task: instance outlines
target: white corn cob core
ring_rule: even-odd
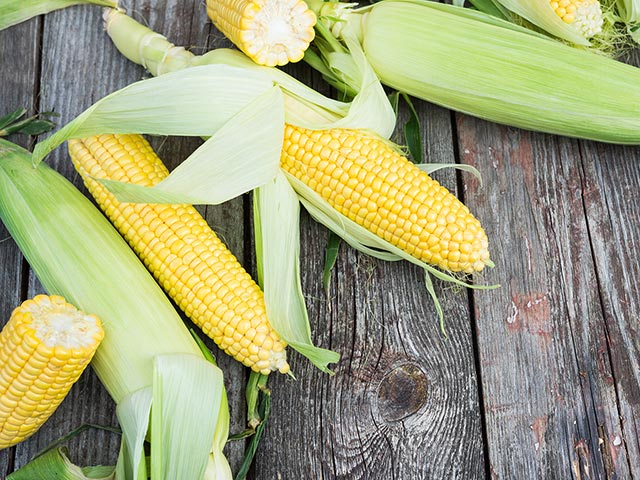
[[[57,296],[49,297],[42,296],[39,302],[28,302],[24,303],[25,310],[30,312],[32,316],[31,327],[34,331],[36,337],[49,347],[61,347],[69,349],[86,348],[95,343],[97,338],[102,338],[101,328],[96,316],[86,314],[79,310],[70,308],[62,298]]]

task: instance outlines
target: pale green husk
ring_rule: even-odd
[[[128,409],[140,409],[141,402],[128,400],[129,395],[153,386],[152,411],[152,426],[162,407],[164,423],[163,438],[154,448],[156,454],[152,464],[162,456],[166,461],[151,479],[178,478],[194,478],[193,473],[203,471],[215,460],[210,453],[218,451],[213,443],[223,385],[220,371],[205,359],[174,308],[146,269],[118,233],[92,203],[64,178],[45,164],[33,168],[30,152],[0,138],[0,217],[47,292],[60,295],[82,310],[96,314],[102,320],[105,336],[92,361],[93,368],[119,407],[127,450],[121,457],[121,462],[127,462],[127,455],[133,455],[128,468],[132,472],[139,458],[135,452],[146,432],[144,421],[131,422],[126,420],[135,414]],[[183,469],[177,476],[165,466],[170,463]],[[173,388],[158,390],[158,379]],[[191,446],[191,438],[199,438],[199,450]],[[183,359],[185,355],[190,359],[188,365]],[[190,401],[183,396],[189,391]]]
[[[38,15],[49,13],[49,12],[75,5],[88,4],[92,4],[105,7],[117,7],[117,0],[3,0],[0,6],[0,30],[7,28],[27,20]]]
[[[629,24],[640,23],[640,0],[617,0],[618,9],[621,17],[625,22]]]
[[[299,261],[299,201],[284,174],[280,173],[275,178],[254,192],[254,204],[256,232],[256,246],[258,262],[259,280],[264,289],[266,309],[272,326],[289,345],[304,355],[315,365],[324,371],[329,372],[326,364],[339,362],[339,355],[333,351],[312,347],[311,332],[303,295],[298,279],[300,270]]]
[[[527,29],[478,11],[429,1],[411,0],[384,0],[371,6],[346,14],[334,32],[338,34],[347,26],[357,30],[367,59],[382,82],[400,91],[431,102],[485,119],[526,129],[615,143],[640,144],[640,69],[585,51],[568,46]]]

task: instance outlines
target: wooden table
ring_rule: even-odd
[[[473,176],[447,171],[436,176],[475,212],[487,230],[495,267],[474,280],[503,287],[482,293],[435,282],[443,303],[448,339],[441,334],[433,305],[424,287],[422,271],[406,262],[390,263],[374,260],[342,245],[327,299],[321,283],[327,230],[302,213],[302,277],[316,344],[342,353],[333,377],[323,374],[296,353],[289,354],[297,380],[275,374],[271,380],[273,412],[249,477],[256,479],[419,479],[640,478],[640,342],[638,335],[640,312],[640,219],[640,148],[614,146],[533,133],[493,124],[416,101],[422,121],[427,162],[470,163],[482,173],[482,186]],[[75,6],[0,32],[0,114],[21,107],[59,112],[61,125],[103,96],[147,75],[117,52],[102,29],[100,9]],[[87,371],[54,415],[33,438],[0,453],[0,477],[25,464],[38,451],[68,431],[86,423],[116,425],[114,405],[92,371]],[[207,20],[201,0],[129,0],[121,6],[176,43],[199,53],[228,44]],[[20,301],[42,291],[4,227],[0,226],[1,323]],[[249,198],[240,198],[205,212],[209,221],[249,270],[255,270]],[[91,429],[67,443],[74,461],[82,465],[115,463],[120,439],[116,434]],[[232,432],[244,426],[243,390],[248,372],[220,353],[218,358],[225,372],[233,418]],[[161,156],[173,167],[200,143],[195,139],[154,139]],[[63,147],[47,158],[49,163],[80,185]],[[300,64],[287,70],[327,93],[319,77]],[[228,446],[228,457],[236,469],[247,445],[236,441]],[[29,147],[34,140],[14,135],[13,140]]]

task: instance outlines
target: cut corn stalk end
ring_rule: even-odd
[[[94,315],[84,313],[57,295],[37,295],[15,309],[0,335],[0,449],[6,448],[22,441],[32,435],[49,418],[88,365],[104,336],[100,320]]]
[[[207,14],[218,29],[249,57],[258,64],[268,66],[280,66],[301,60],[314,37],[315,13],[309,9],[303,0],[226,0],[207,0]]]

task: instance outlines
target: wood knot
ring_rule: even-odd
[[[380,384],[378,390],[378,407],[380,414],[385,421],[392,422],[401,420],[416,412],[425,404],[427,396],[427,378],[423,371],[416,365],[412,363],[405,363],[395,368],[385,375]]]

